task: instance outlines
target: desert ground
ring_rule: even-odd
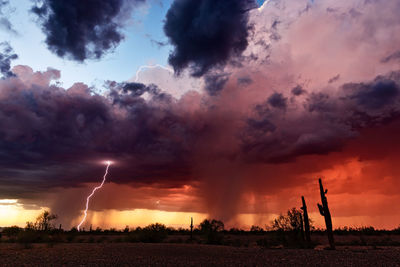
[[[51,247],[46,244],[34,244],[31,248],[27,249],[15,244],[0,244],[0,266],[7,266],[400,266],[400,248],[396,247],[339,247],[336,251],[320,249],[268,249],[256,247],[240,248],[225,246],[190,244],[165,244],[121,243],[71,243],[67,244],[56,244]]]

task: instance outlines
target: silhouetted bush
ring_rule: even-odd
[[[10,227],[6,227],[4,228],[2,233],[6,236],[9,237],[16,237],[22,230],[23,232],[23,229],[17,226],[12,226]]]
[[[242,229],[236,228],[233,228],[229,229],[228,233],[237,235],[238,234],[244,234],[248,231],[246,231]]]
[[[212,221],[205,219],[204,221],[200,223],[200,231],[206,238],[206,243],[209,244],[222,244],[223,239],[223,235],[222,231],[224,230],[224,222],[213,219]]]
[[[264,233],[264,229],[258,226],[252,225],[254,226],[251,226],[250,232],[254,234],[260,234]]]
[[[373,235],[377,233],[377,232],[374,227],[370,226],[368,227],[361,227],[360,231],[361,231],[362,234],[367,235]]]
[[[296,209],[297,208],[293,208],[287,211],[287,215],[281,215],[277,217],[279,218],[274,219],[272,223],[272,229],[279,231],[287,231],[285,232],[294,231],[300,231],[302,228],[302,215],[301,211]]]
[[[166,226],[162,224],[156,223],[157,224],[152,224],[140,230],[139,234],[139,238],[140,242],[149,243],[159,243],[163,241],[168,235]]]
[[[262,246],[268,247],[282,245],[286,247],[293,247],[302,248],[306,246],[303,234],[303,227],[302,212],[295,208],[291,208],[293,209],[288,210],[286,215],[281,214],[277,218],[272,221],[272,225],[271,227],[275,232],[274,238],[272,240],[268,240],[269,244],[265,244]],[[309,220],[311,230],[313,230],[312,220]],[[264,241],[259,241],[266,243]]]
[[[371,226],[365,227],[358,227],[356,228],[344,226],[336,229],[333,231],[335,235],[372,235],[393,234],[400,234],[400,231],[397,229],[391,230],[393,231],[385,230],[378,230]]]

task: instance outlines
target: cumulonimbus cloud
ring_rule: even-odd
[[[236,0],[232,1],[216,0],[175,0],[172,5],[167,14],[164,29],[165,33],[174,47],[174,49],[169,58],[169,62],[178,73],[187,67],[190,67],[194,76],[201,76],[211,69],[226,64],[231,57],[238,56],[245,50],[248,44],[247,38],[249,34],[248,12],[257,6],[253,0]]]
[[[37,15],[43,31],[46,36],[46,43],[51,51],[61,57],[69,58],[81,62],[87,59],[99,59],[107,52],[116,47],[124,38],[122,31],[125,22],[129,19],[130,11],[132,7],[144,2],[146,0],[100,0],[78,1],[74,0],[70,1],[44,0],[35,4],[32,9],[32,12]]]
[[[157,75],[153,75],[154,82],[108,83],[109,95],[95,95],[86,85],[77,84],[70,88],[62,88],[51,82],[61,74],[52,68],[45,72],[35,72],[27,67],[19,66],[12,69],[16,76],[0,81],[0,197],[14,197],[29,198],[33,193],[59,187],[75,187],[97,180],[99,169],[90,163],[112,157],[117,163],[113,168],[113,183],[141,186],[150,184],[168,188],[177,188],[189,184],[199,190],[198,195],[204,199],[211,214],[228,220],[245,206],[240,200],[245,193],[266,194],[302,183],[305,175],[317,173],[344,160],[359,158],[373,160],[384,157],[387,148],[400,132],[400,76],[397,59],[382,60],[399,51],[400,37],[396,34],[400,21],[398,17],[399,3],[395,1],[349,1],[344,4],[333,0],[311,1],[270,0],[262,10],[251,10],[249,20],[254,26],[247,48],[243,52],[243,67],[226,66],[226,75],[208,68],[204,84],[209,87],[209,95],[197,90],[187,90],[176,98],[157,86]],[[396,174],[395,168],[385,171],[387,177]],[[390,151],[392,158],[400,158],[397,151]],[[22,186],[30,191],[16,190]],[[350,188],[338,188],[346,193]]]

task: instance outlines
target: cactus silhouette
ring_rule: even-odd
[[[303,210],[304,223],[305,237],[307,245],[308,246],[310,246],[311,242],[310,230],[310,226],[308,214],[307,208],[304,196],[302,196],[302,205],[301,209]]]
[[[193,238],[193,217],[191,217],[190,233],[190,239],[192,242]]]
[[[304,231],[304,221],[303,219],[304,215],[300,214],[299,218],[300,220],[300,227],[301,239],[304,243],[305,240]]]
[[[318,206],[320,214],[324,217],[327,231],[328,238],[331,249],[335,249],[333,233],[332,228],[332,221],[330,212],[328,206],[326,195],[328,191],[327,189],[324,190],[321,179],[320,177],[319,182],[321,199],[322,205],[318,203]]]

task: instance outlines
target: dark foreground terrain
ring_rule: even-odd
[[[137,265],[146,266],[275,266],[400,266],[400,248],[353,248],[349,249],[341,248],[335,251],[325,250],[283,249],[241,248],[222,246],[179,244],[103,243],[105,244],[56,244],[53,248],[43,244],[35,245],[31,248],[27,249],[15,244],[0,244],[0,266],[7,266],[129,266]]]

